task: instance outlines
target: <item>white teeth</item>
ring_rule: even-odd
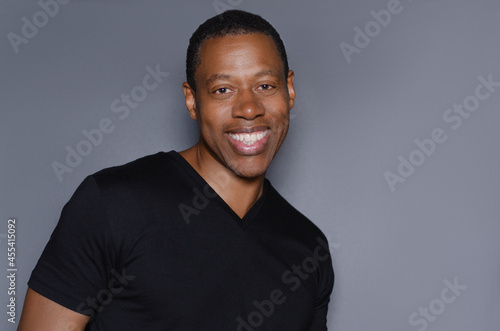
[[[237,134],[229,133],[229,135],[231,138],[241,142],[247,145],[248,146],[252,145],[256,142],[260,140],[268,134],[268,130],[266,130],[266,131],[258,133],[241,133]]]

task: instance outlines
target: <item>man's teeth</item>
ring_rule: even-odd
[[[264,137],[268,134],[268,130],[265,131],[257,133],[239,133],[237,134],[233,133],[229,133],[229,136],[233,139],[241,142],[247,145],[248,146],[252,145],[263,138]]]

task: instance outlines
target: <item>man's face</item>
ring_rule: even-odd
[[[259,33],[219,37],[204,42],[200,50],[201,63],[196,70],[196,94],[186,82],[183,87],[186,98],[186,104],[192,118],[197,120],[200,132],[200,148],[205,150],[218,162],[238,176],[249,178],[263,175],[283,142],[288,131],[290,110],[293,106],[295,95],[293,84],[294,74],[290,70],[285,77],[284,67],[272,38]]]

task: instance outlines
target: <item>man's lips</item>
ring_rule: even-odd
[[[247,155],[254,155],[258,154],[263,151],[268,140],[270,130],[266,127],[250,127],[248,128],[240,128],[236,130],[233,130],[227,133],[229,140],[231,144],[240,154]]]
[[[270,130],[265,130],[263,131],[253,131],[250,133],[228,133],[229,137],[234,140],[241,142],[248,146],[250,146],[261,140],[268,135],[269,131]]]

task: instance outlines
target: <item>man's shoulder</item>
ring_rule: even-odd
[[[166,152],[159,152],[154,154],[143,156],[139,158],[129,162],[119,165],[108,167],[96,172],[92,176],[99,178],[103,178],[117,176],[133,175],[137,175],[144,174],[143,170],[144,171],[149,170],[153,170],[159,166],[166,161],[168,157],[172,152],[164,153]]]
[[[147,223],[158,221],[158,214],[166,215],[172,211],[176,211],[177,201],[190,197],[188,176],[183,168],[183,164],[176,160],[179,156],[175,151],[170,152],[162,152],[145,156],[122,165],[106,168],[87,177],[81,185],[76,194],[84,199],[89,196],[93,196],[96,203],[100,204],[105,212],[113,231],[123,233],[125,230],[130,231],[139,229]],[[165,204],[167,200],[171,204]]]
[[[167,176],[172,172],[175,167],[172,155],[174,151],[169,152],[161,152],[141,157],[133,161],[121,165],[109,167],[101,170],[91,175],[99,185],[117,185],[121,183],[126,183],[131,184],[135,182],[140,182],[151,181],[155,179],[158,180],[160,176]]]
[[[272,221],[282,223],[288,231],[298,234],[309,236],[313,241],[318,237],[326,238],[323,233],[316,224],[312,221],[283,197],[272,185],[269,185],[269,195],[270,199],[269,210],[271,215]]]
[[[94,182],[102,197],[125,199],[143,199],[160,194],[170,194],[167,192],[178,190],[181,186],[185,185],[186,175],[183,171],[182,164],[176,161],[176,151],[170,152],[159,152],[155,154],[145,156],[125,164],[111,167],[103,169],[89,176],[87,180]]]

